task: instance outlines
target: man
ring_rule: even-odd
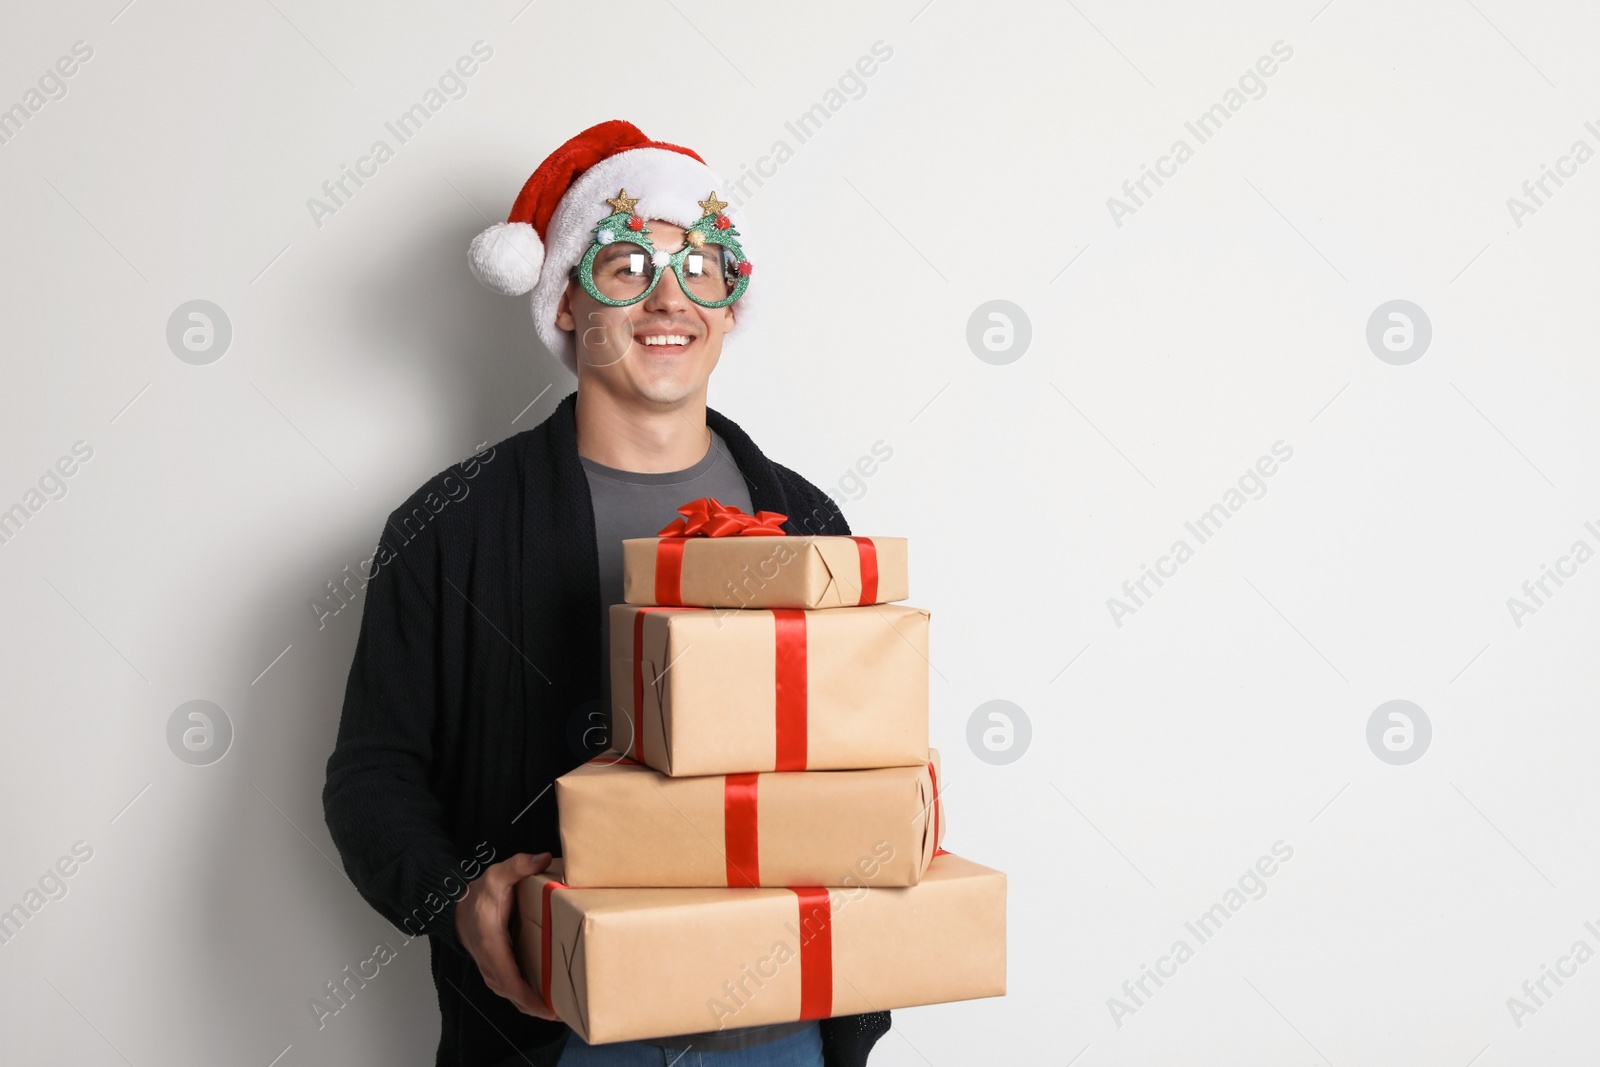
[[[560,845],[552,781],[608,745],[607,606],[621,600],[621,538],[654,535],[687,501],[707,495],[744,509],[782,512],[790,534],[849,534],[849,526],[828,497],[798,474],[767,459],[740,427],[706,405],[708,380],[730,331],[748,319],[751,265],[739,232],[713,192],[721,183],[695,152],[648,139],[629,123],[613,120],[585,130],[550,155],[524,186],[507,221],[474,240],[470,262],[480,281],[509,294],[530,293],[539,337],[578,376],[578,387],[545,422],[435,476],[390,516],[377,556],[324,793],[326,820],[353,884],[380,913],[412,934],[428,933],[442,1022],[437,1065],[759,1067],[860,1067],[889,1023],[888,1012],[590,1047],[553,1017],[517,969],[511,939],[514,884],[544,868]]]

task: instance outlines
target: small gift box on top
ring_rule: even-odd
[[[751,515],[707,496],[679,507],[682,516],[663,528],[656,537],[623,539],[624,599],[627,604],[746,608],[786,608],[809,609],[880,604],[907,598],[907,539],[899,537],[785,535],[780,525],[787,516],[764,510]]]

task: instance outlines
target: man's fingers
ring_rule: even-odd
[[[486,983],[495,988],[503,996],[515,1002],[517,998],[507,993],[526,993],[536,997],[522,976],[512,951],[509,931],[488,936],[479,947],[478,961]]]
[[[487,982],[484,983],[491,993],[511,1003],[522,1013],[549,1020],[559,1020],[559,1016],[546,1008],[540,994],[530,985],[524,981],[519,981],[513,988]]]
[[[459,927],[464,929],[462,940],[477,963],[486,987],[494,994],[512,1003],[525,1014],[552,1020],[559,1018],[546,1007],[540,995],[522,975],[513,954],[510,931],[505,922],[510,906],[510,888],[517,882],[545,870],[553,860],[550,852],[535,854],[517,854],[489,867],[481,880],[488,893],[474,906],[470,905],[457,915]]]
[[[545,1007],[539,993],[523,978],[512,953],[508,935],[504,938],[491,938],[481,946],[480,970],[488,987],[497,995],[510,1001],[525,1013],[549,1019],[555,1018]]]
[[[519,982],[519,988],[508,991],[504,998],[509,1000],[523,1013],[546,1019],[554,1020],[559,1017],[545,1007],[542,997],[532,986],[525,982]]]
[[[486,982],[495,982],[507,987],[523,980],[512,952],[508,931],[499,935],[487,937],[479,947],[479,963],[484,975]]]
[[[497,982],[492,984],[486,981],[486,986],[497,996],[509,1001],[523,1013],[555,1021],[559,1017],[546,1008],[540,995],[532,986],[524,981],[519,981],[515,986],[506,987]]]
[[[535,854],[517,854],[490,868],[490,872],[498,872],[505,881],[514,882],[541,872],[547,868],[552,858],[550,852]]]

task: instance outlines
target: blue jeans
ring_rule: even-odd
[[[819,1023],[811,1027],[786,1037],[741,1050],[704,1053],[695,1049],[662,1048],[639,1040],[589,1046],[576,1032],[571,1033],[558,1067],[822,1067],[823,1058]]]

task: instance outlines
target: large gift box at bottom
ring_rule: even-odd
[[[516,887],[520,921],[516,947],[523,972],[560,1017],[592,1045],[1001,995],[1005,994],[1005,874],[940,850],[917,886],[847,889],[797,888],[575,888],[562,884],[560,861]]]

